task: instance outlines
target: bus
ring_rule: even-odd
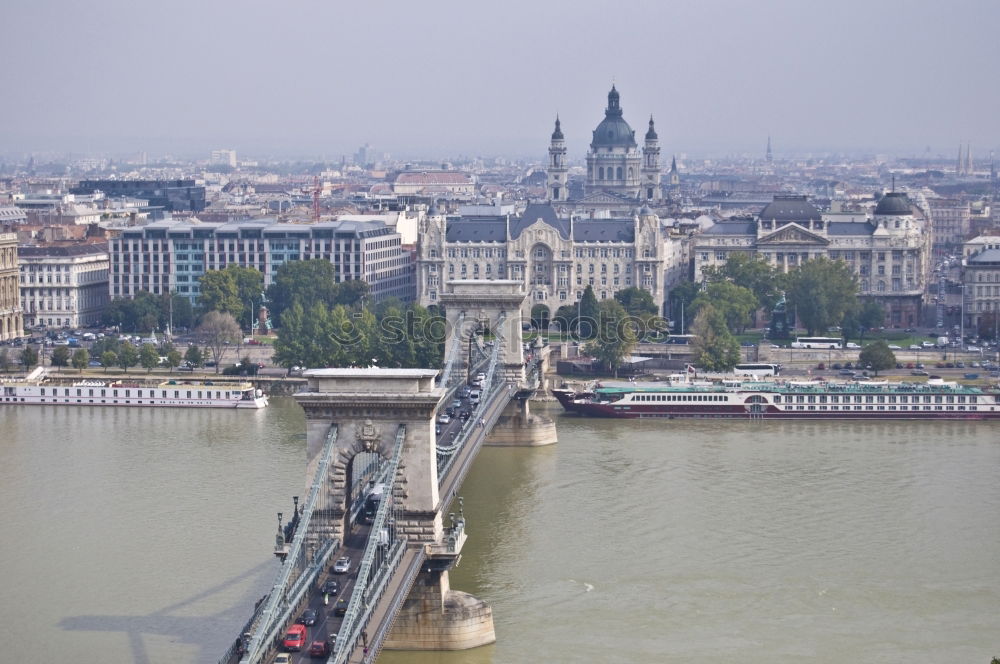
[[[386,485],[383,483],[378,483],[372,489],[366,498],[362,515],[363,522],[369,524],[373,523],[381,502],[386,492]]]
[[[840,349],[842,346],[842,339],[839,337],[799,337],[789,346],[792,348],[817,349]]]
[[[772,376],[778,376],[782,365],[770,363],[748,363],[746,364],[739,364],[734,367],[734,373],[738,375],[757,377]]]

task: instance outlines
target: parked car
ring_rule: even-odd
[[[924,348],[920,345],[916,344],[910,344],[912,345],[908,346],[908,350],[915,351],[919,351],[923,349]]]
[[[350,571],[351,562],[350,557],[344,556],[337,559],[332,568],[332,571],[337,574],[345,574]]]

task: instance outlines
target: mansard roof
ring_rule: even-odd
[[[556,229],[564,239],[569,239],[569,221],[558,217],[554,208],[549,204],[529,204],[520,217],[512,217],[510,223],[510,234],[513,239],[519,237],[524,230],[539,220]]]
[[[758,215],[761,220],[781,222],[800,222],[820,219],[821,215],[818,209],[808,201],[806,196],[800,195],[775,195],[773,201],[765,206]]]
[[[446,242],[506,242],[506,219],[499,219],[485,220],[481,219],[469,220],[461,219],[447,222]]]
[[[838,236],[861,235],[869,236],[873,234],[875,229],[874,225],[868,222],[829,222],[827,232],[829,236]]]
[[[709,235],[756,235],[756,221],[742,221],[725,221],[717,222],[702,231],[702,234]]]
[[[635,242],[635,225],[633,220],[579,220],[574,223],[573,230],[573,240],[579,242]]]

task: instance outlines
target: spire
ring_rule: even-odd
[[[649,121],[649,127],[644,139],[648,141],[653,140],[657,140],[658,136],[655,130],[654,125],[654,120],[651,114]]]
[[[968,175],[972,175],[974,172],[973,163],[971,153],[971,141],[967,145],[966,157],[965,172]]]
[[[961,175],[962,171],[962,162],[963,164],[962,155],[962,149],[961,144],[959,144],[958,155],[956,166],[956,175]]]
[[[609,117],[622,115],[622,110],[619,103],[619,94],[614,85],[614,83],[611,90],[608,94],[608,106],[606,110],[606,116]]]
[[[771,142],[771,138],[769,134],[767,140],[767,145],[765,158],[768,163],[772,162],[773,158]]]
[[[676,155],[672,156],[672,160],[670,169],[670,173],[677,173],[677,172]]]
[[[555,127],[554,131],[551,136],[552,140],[563,140],[564,136],[561,130],[561,126],[560,121],[558,113],[555,120]]]

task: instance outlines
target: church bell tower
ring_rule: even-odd
[[[659,201],[662,197],[660,185],[661,176],[660,169],[660,149],[658,143],[658,136],[655,130],[652,116],[650,116],[648,130],[645,136],[645,142],[643,150],[642,185],[640,192],[640,197],[650,201]]]
[[[555,122],[555,128],[551,136],[551,142],[549,150],[549,161],[547,173],[547,187],[548,197],[552,202],[568,201],[568,169],[566,161],[566,149],[563,134],[561,130],[560,121],[557,114]]]

